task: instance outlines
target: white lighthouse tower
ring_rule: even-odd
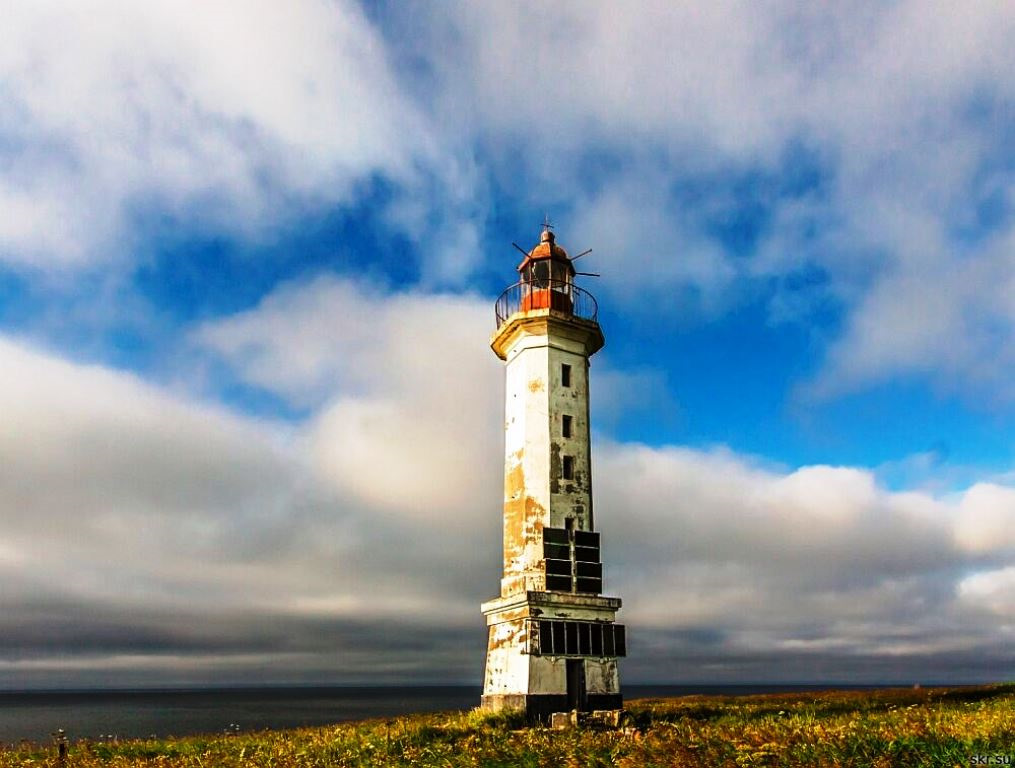
[[[546,719],[553,711],[618,709],[622,706],[617,659],[626,655],[625,628],[614,621],[622,600],[602,595],[601,535],[595,530],[592,499],[589,415],[589,358],[604,345],[594,298],[574,284],[575,268],[547,224],[539,241],[517,268],[522,279],[503,293],[496,304],[497,328],[490,345],[506,367],[505,422],[505,486],[503,524],[503,575],[499,597],[481,605],[488,624],[488,648],[482,704],[483,709],[523,708],[530,718]]]

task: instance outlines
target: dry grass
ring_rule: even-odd
[[[423,715],[314,728],[151,741],[137,740],[112,743],[77,742],[71,745],[66,765],[93,768],[101,766],[351,766],[485,766],[577,767],[617,766],[968,766],[975,755],[988,755],[1015,765],[1015,684],[982,687],[910,689],[730,697],[705,696],[639,700],[627,704],[634,727],[621,731],[574,730],[563,732],[524,727],[518,717],[457,713]],[[26,745],[0,750],[0,767],[57,765],[55,748]]]

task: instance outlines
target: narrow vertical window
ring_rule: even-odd
[[[562,415],[562,436],[565,438],[570,438],[572,435],[572,416],[568,415]]]
[[[563,479],[568,480],[572,480],[574,475],[574,460],[572,456],[564,456],[562,460],[562,471]]]
[[[569,655],[579,655],[578,628],[577,623],[572,621],[563,622],[565,629],[565,645],[564,652]]]
[[[551,621],[541,620],[538,622],[539,632],[539,652],[543,655],[553,654],[552,629]]]
[[[571,366],[567,364],[561,364],[561,383],[563,387],[571,387]]]

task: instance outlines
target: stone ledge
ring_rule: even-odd
[[[556,608],[568,606],[578,608],[596,609],[617,612],[622,606],[622,600],[618,597],[599,596],[567,593],[529,591],[515,595],[495,598],[482,604],[481,609],[483,616],[524,607],[543,607]],[[528,615],[537,616],[542,614],[536,612]]]

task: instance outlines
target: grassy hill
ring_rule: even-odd
[[[86,768],[101,766],[277,766],[530,766],[534,767],[653,766],[969,766],[979,756],[993,759],[992,765],[1015,765],[1015,684],[993,686],[783,694],[742,697],[699,696],[631,701],[629,727],[618,731],[579,729],[560,731],[527,727],[514,716],[483,716],[477,713],[442,713],[293,730],[109,743],[81,742],[71,744],[65,765]],[[0,749],[0,767],[58,765],[55,748],[24,745]]]

